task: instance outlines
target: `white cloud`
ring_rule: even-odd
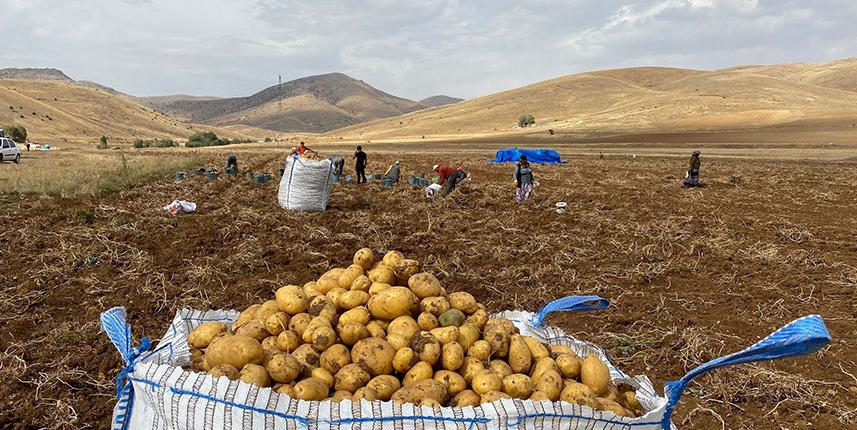
[[[647,65],[716,68],[740,64],[830,60],[855,54],[857,31],[851,22],[857,15],[857,4],[851,0],[675,0],[533,0],[525,4],[508,0],[427,0],[413,3],[388,0],[347,1],[319,0],[144,0],[59,2],[51,0],[2,0],[1,28],[13,28],[0,51],[1,67],[58,67],[77,79],[94,80],[133,94],[190,93],[212,95],[248,95],[276,82],[277,74],[291,80],[305,75],[341,71],[391,93],[416,99],[439,93],[470,97],[518,86],[553,77],[593,69]]]

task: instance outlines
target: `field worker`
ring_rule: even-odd
[[[398,183],[400,179],[400,161],[396,160],[393,164],[390,165],[385,173],[385,177],[391,178],[395,182],[393,183]]]
[[[297,149],[297,154],[300,155],[304,155],[304,153],[308,151],[312,151],[311,149],[305,146],[305,142],[303,141],[301,141],[298,148]]]
[[[343,159],[337,159],[335,163],[334,175],[338,176],[342,176],[344,170],[345,160]]]
[[[357,146],[357,150],[352,158],[356,160],[355,165],[355,170],[357,177],[357,182],[358,184],[367,182],[365,171],[366,167],[368,163],[368,158],[366,154],[362,149],[362,146]]]
[[[529,199],[533,191],[534,187],[533,171],[528,162],[526,155],[521,155],[519,162],[516,167],[514,175],[516,186],[516,201],[520,203]]]
[[[229,174],[238,174],[238,168],[237,157],[234,153],[230,153],[227,157],[225,172]]]
[[[683,186],[686,187],[697,187],[699,184],[699,177],[701,162],[699,158],[701,154],[700,151],[694,151],[690,158],[690,162],[689,166]]]
[[[458,184],[468,179],[468,175],[460,168],[455,168],[447,166],[437,165],[433,166],[433,170],[438,173],[440,179],[439,184],[445,188],[445,195],[452,192]]]

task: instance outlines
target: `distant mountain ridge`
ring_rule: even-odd
[[[459,102],[464,101],[464,99],[452,97],[444,95],[438,95],[430,97],[420,100],[418,103],[426,107],[435,107],[458,103]]]
[[[0,79],[38,80],[57,80],[61,81],[74,82],[74,80],[58,69],[50,68],[2,68],[0,71]]]

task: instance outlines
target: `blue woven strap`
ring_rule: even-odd
[[[545,304],[533,317],[532,324],[536,327],[542,327],[545,319],[549,314],[559,311],[591,311],[604,309],[610,306],[608,300],[598,296],[568,296]]]
[[[149,339],[145,337],[141,339],[141,344],[137,347],[132,347],[132,340],[131,327],[126,321],[127,315],[125,309],[121,307],[114,307],[102,313],[100,317],[101,327],[122,356],[124,364],[117,377],[116,386],[116,393],[118,400],[117,413],[114,419],[114,428],[127,428],[133,403],[132,385],[128,380],[129,375],[133,372],[135,364],[138,362],[140,355],[149,350],[152,345]]]
[[[831,342],[831,336],[821,317],[817,315],[811,315],[796,320],[788,324],[757,343],[739,352],[712,360],[692,370],[680,380],[667,382],[664,390],[668,400],[662,423],[664,429],[670,429],[671,416],[686,386],[696,377],[722,367],[751,362],[772,360],[809,354],[816,351]]]

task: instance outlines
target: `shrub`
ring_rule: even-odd
[[[26,128],[22,126],[4,126],[2,127],[6,136],[7,137],[17,142],[22,143],[26,141],[28,134]]]
[[[214,132],[196,132],[188,140],[185,146],[190,147],[220,146],[234,144],[253,142],[251,139],[237,139],[231,140],[227,138],[219,138]]]
[[[518,122],[518,127],[523,128],[530,126],[535,124],[535,119],[533,115],[529,114],[525,115],[523,115],[519,117]]]
[[[269,137],[265,137],[264,142],[268,143],[272,141],[273,140]]]

